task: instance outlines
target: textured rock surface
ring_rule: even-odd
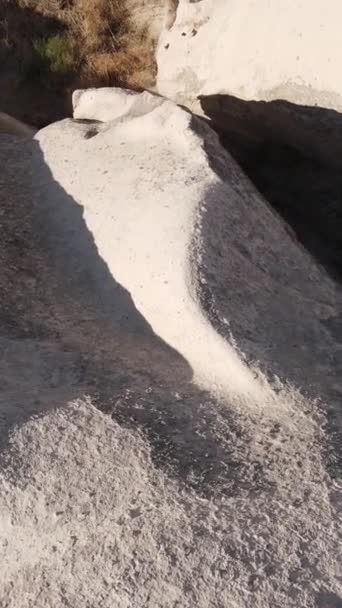
[[[0,371],[3,380],[1,400],[0,547],[0,603],[11,608],[58,606],[120,608],[216,607],[323,608],[340,606],[336,452],[335,430],[341,393],[341,291],[335,282],[315,263],[219,144],[216,136],[207,126],[168,101],[152,102],[146,95],[122,105],[123,91],[110,119],[107,91],[75,97],[83,120],[67,120],[44,129],[32,141],[6,137],[0,139],[1,182],[2,325]],[[106,109],[107,122],[100,123],[96,108]]]
[[[227,94],[244,99],[265,100],[284,99],[297,104],[314,105],[342,110],[342,80],[339,75],[342,55],[339,30],[342,14],[341,3],[337,0],[331,0],[328,7],[320,0],[287,0],[280,5],[276,0],[202,0],[195,2],[179,0],[176,19],[172,27],[164,30],[160,39],[158,54],[158,91],[183,103],[195,102],[198,95]]]

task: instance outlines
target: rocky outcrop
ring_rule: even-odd
[[[339,25],[341,18],[341,8],[338,0],[331,0],[328,10],[324,2],[307,0],[282,2],[281,8],[277,2],[244,0],[228,2],[224,0],[202,0],[195,2],[179,0],[175,22],[170,29],[164,29],[160,39],[157,57],[158,63],[158,88],[159,92],[182,103],[191,103],[195,105],[198,95],[227,94],[247,100],[265,100],[283,99],[297,104],[323,107],[338,110],[342,110],[342,82],[338,76],[342,57],[341,46],[339,42]]]
[[[158,72],[157,88],[158,92],[208,117],[219,132],[247,136],[253,143],[274,142],[291,146],[307,156],[335,166],[340,166],[341,150],[342,83],[338,76],[342,57],[338,33],[341,10],[339,2],[331,2],[327,12],[322,2],[284,2],[281,7],[265,0],[257,3],[247,0],[229,3],[224,0],[192,2],[180,0],[173,26],[162,31],[157,52]]]
[[[337,490],[334,478],[334,437],[324,437],[324,421],[339,416],[341,351],[340,316],[342,296],[337,284],[317,265],[221,146],[215,133],[201,120],[159,96],[100,90],[75,94],[75,120],[65,120],[41,130],[33,139],[0,138],[1,163],[6,180],[0,181],[5,239],[0,240],[4,277],[0,371],[6,376],[0,413],[3,454],[0,478],[1,602],[10,608],[36,606],[103,606],[163,608],[170,607],[249,606],[289,608],[338,605],[338,551],[334,526]]]

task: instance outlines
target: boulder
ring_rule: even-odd
[[[228,148],[233,149],[232,139],[240,138],[249,139],[242,145],[248,149],[263,145],[265,141],[290,146],[306,156],[331,165],[341,167],[342,97],[342,80],[339,76],[342,53],[339,37],[339,25],[342,15],[341,4],[336,0],[330,1],[328,10],[323,2],[307,0],[295,1],[287,0],[280,5],[276,2],[247,0],[200,0],[195,2],[179,0],[173,25],[162,29],[157,50],[158,75],[157,91],[200,114],[207,116],[219,133],[229,135]]]
[[[25,137],[33,137],[37,130],[27,125],[7,114],[3,112],[0,112],[0,134],[8,134],[17,135]]]
[[[184,104],[195,103],[199,95],[226,94],[246,100],[269,100],[282,99],[297,104],[323,107],[338,110],[342,110],[342,81],[339,75],[342,58],[339,29],[341,18],[341,6],[339,0],[331,0],[328,7],[320,0],[287,0],[281,4],[267,0],[233,0],[228,2],[224,0],[179,0],[173,25],[164,29],[160,37],[157,55],[158,67],[158,88],[159,92]]]
[[[157,334],[188,361],[197,379],[208,389],[249,396],[257,400],[259,391],[249,370],[232,346],[231,335],[249,360],[258,361],[267,372],[279,375],[306,389],[308,374],[312,388],[315,376],[320,395],[327,376],[335,373],[329,362],[335,347],[326,334],[325,325],[336,314],[338,301],[334,281],[325,276],[283,223],[246,179],[233,160],[221,147],[214,132],[203,122],[169,101],[147,93],[137,94],[120,90],[100,89],[74,93],[75,115],[87,120],[82,124],[68,120],[44,128],[36,137],[55,179],[83,209],[82,214],[99,252],[111,274],[131,295],[138,309]],[[325,373],[316,375],[317,348],[321,353],[319,359],[326,368]],[[77,232],[71,242],[63,242],[63,251],[77,247]],[[54,217],[60,207],[53,201],[50,216]],[[234,373],[227,375],[227,356]],[[91,124],[87,121],[100,121],[105,117],[108,122]],[[326,312],[316,302],[326,302]],[[309,299],[311,315],[305,315]],[[314,334],[316,347],[311,346]],[[262,390],[259,398],[266,398]]]

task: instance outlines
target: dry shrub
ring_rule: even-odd
[[[148,88],[153,85],[156,71],[151,52],[149,48],[141,44],[141,46],[129,46],[113,52],[95,51],[88,55],[87,61],[81,74],[81,79],[86,85],[91,86],[107,85],[128,86],[134,89]]]
[[[139,90],[152,87],[155,81],[156,69],[154,57],[154,40],[145,21],[137,27],[130,15],[141,5],[128,0],[0,0],[0,35],[3,39],[2,47],[6,52],[6,61],[1,62],[18,71],[18,83],[12,96],[18,100],[22,99],[34,109],[34,95],[41,95],[39,114],[36,120],[34,115],[28,117],[31,122],[41,125],[65,115],[68,100],[73,89],[81,87],[118,85]],[[20,79],[23,66],[27,69],[28,78],[24,82]],[[10,111],[11,104],[10,93],[8,99],[1,109]],[[27,119],[27,114],[15,111],[19,119]],[[42,90],[46,90],[46,114],[42,108],[45,98]],[[50,94],[47,89],[54,91],[54,99],[50,101]],[[25,86],[30,95],[21,95]],[[12,13],[12,18],[8,20],[9,9]]]

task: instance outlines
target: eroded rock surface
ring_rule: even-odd
[[[108,112],[108,91],[75,96],[83,117],[51,125],[28,141],[6,136],[0,138],[2,255],[1,356],[0,367],[2,377],[0,507],[1,602],[10,607],[53,606],[94,607],[238,607],[283,608],[339,606],[337,511],[336,433],[341,392],[341,292],[337,283],[311,257],[247,179],[207,125],[170,102],[138,95],[124,104],[121,90],[112,118]],[[107,122],[100,121],[104,107]]]

